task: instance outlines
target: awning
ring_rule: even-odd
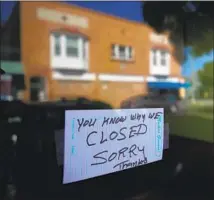
[[[24,73],[23,68],[24,68],[22,63],[21,62],[9,61],[0,61],[0,68],[5,71],[6,74],[13,74],[20,75],[24,75]]]
[[[191,86],[191,84],[186,82],[187,83],[183,83],[167,82],[149,82],[148,85],[149,88],[164,89],[176,89],[183,88],[187,88]]]

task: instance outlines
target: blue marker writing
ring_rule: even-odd
[[[159,116],[157,122],[156,137],[156,154],[157,156],[161,156],[161,145],[162,131],[162,122],[161,124],[162,120],[162,116]]]
[[[72,146],[72,156],[75,152],[75,148],[76,147]]]
[[[75,120],[73,118],[72,123],[72,139],[74,139],[75,126]]]
[[[162,149],[160,148],[161,136],[159,135],[157,136],[158,140],[158,151],[160,151]]]

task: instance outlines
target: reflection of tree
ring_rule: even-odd
[[[214,37],[214,33],[212,29],[208,29],[207,31],[205,28],[203,35],[202,33],[201,39],[197,40],[199,41],[191,46],[193,46],[193,55],[195,56],[199,56],[204,54],[205,53],[209,53],[212,49],[213,51]]]
[[[151,26],[159,32],[163,32],[167,30],[171,32],[171,39],[174,44],[178,44],[184,40],[184,46],[192,46],[192,51],[194,56],[200,56],[205,53],[210,52],[213,48],[214,41],[214,37],[213,8],[213,2],[188,2],[176,1],[171,2],[167,1],[163,2],[159,1],[154,2],[152,1],[143,1],[143,12],[144,20]],[[180,57],[176,57],[179,62],[181,62]],[[176,50],[180,46],[176,45]],[[194,4],[194,10],[191,4]]]
[[[177,62],[179,62],[181,66],[186,60],[189,55],[192,54],[193,57],[199,57],[207,53],[208,53],[214,49],[214,24],[213,20],[214,16],[213,7],[213,2],[200,2],[193,1],[195,2],[187,1],[189,2],[175,1],[171,2],[167,1],[164,2],[160,1],[143,1],[142,5],[144,21],[154,28],[157,32],[161,33],[166,31],[170,32],[170,41],[174,44],[175,48],[174,56]],[[210,65],[212,64],[208,64],[209,67],[205,66],[204,71],[200,71],[200,73],[195,72],[194,67],[194,59],[190,59],[193,61],[188,66],[188,68],[191,68],[191,78],[192,86],[189,90],[190,94],[194,100],[195,95],[196,97],[196,91],[198,95],[198,87],[202,91],[201,93],[207,92],[208,96],[213,95],[213,79],[209,78],[207,73],[208,70],[212,71]],[[191,52],[183,55],[183,51],[184,47],[191,47]],[[199,84],[200,80],[202,84],[201,88]],[[209,73],[213,75],[213,71]]]
[[[191,75],[191,89],[190,87],[191,95],[192,99],[194,99],[198,98],[199,94],[198,89],[199,91],[200,86],[200,82],[199,79],[198,74],[197,72],[193,72]]]
[[[199,72],[199,76],[201,84],[205,87],[213,87],[213,62],[209,62],[211,63],[206,63],[203,68],[203,70],[202,68]]]
[[[186,41],[186,45],[191,46],[192,51],[191,52],[194,57],[198,57],[204,55],[202,54],[208,53],[213,49],[214,45],[214,26],[213,19],[209,17],[205,16],[199,16],[191,18],[185,21],[185,33],[186,33],[185,37]]]
[[[213,62],[209,62],[211,63],[206,63],[202,69],[200,70],[199,70],[198,74],[199,80],[201,84],[200,87],[200,91],[201,95],[207,97],[212,98],[213,96]]]

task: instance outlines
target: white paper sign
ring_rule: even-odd
[[[62,130],[56,130],[55,133],[55,138],[56,150],[57,162],[59,166],[63,165],[64,151],[64,129],[60,129]],[[164,136],[163,149],[168,149],[169,147],[169,125],[170,124],[166,123],[164,125]]]
[[[156,109],[133,109],[111,110],[90,110],[66,111],[65,116],[65,136],[64,159],[64,165],[63,184],[70,183],[115,172],[161,160],[163,152],[163,136],[164,112],[162,108],[158,108]]]

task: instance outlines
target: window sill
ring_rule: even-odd
[[[126,60],[121,59],[117,58],[111,58],[111,61],[121,62],[126,63],[134,63],[136,61],[134,59]]]
[[[169,68],[169,66],[165,65],[167,66],[159,65],[153,65],[154,68]]]

